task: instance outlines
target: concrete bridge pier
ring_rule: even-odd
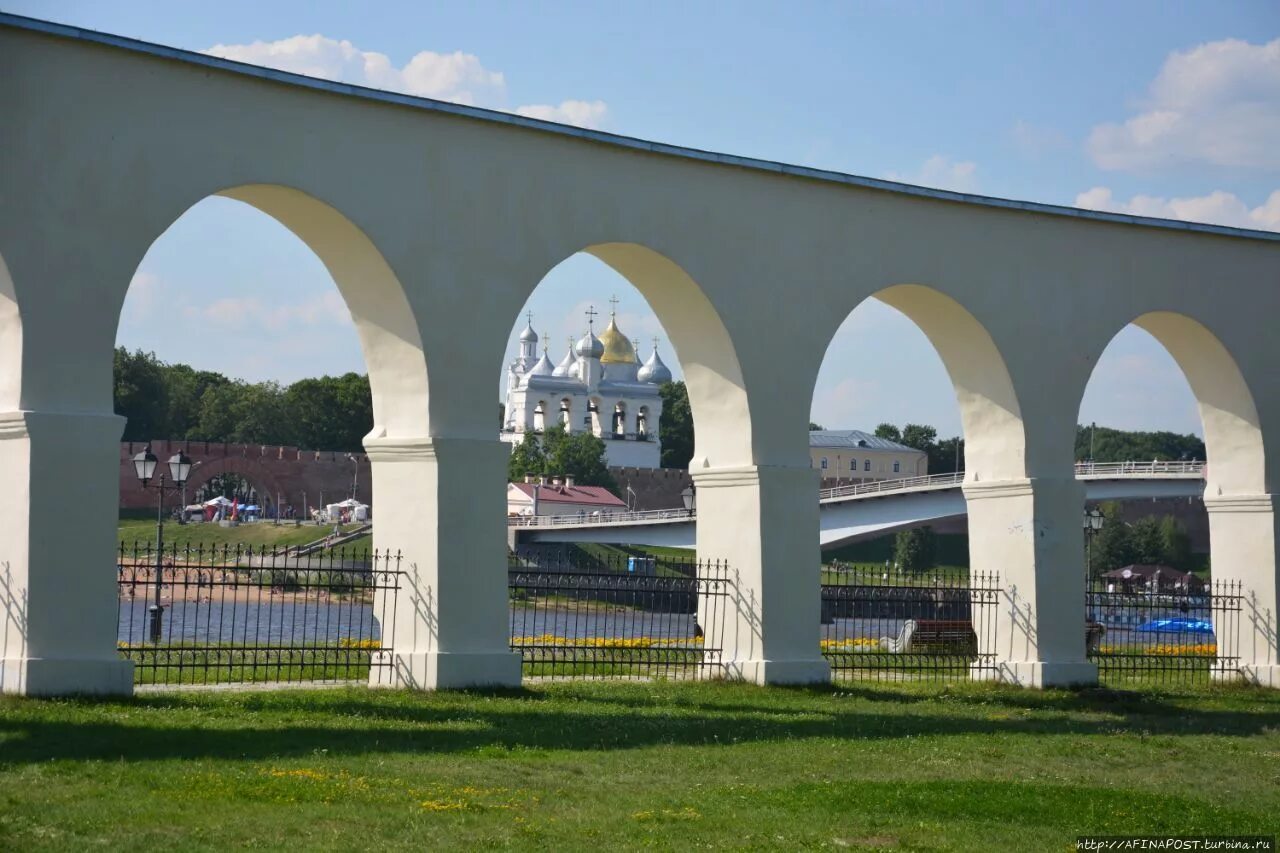
[[[1084,563],[1080,518],[1085,486],[1072,477],[1056,479],[1038,478],[968,483],[963,488],[968,505],[972,570],[999,572],[1002,594],[996,605],[994,631],[978,630],[981,652],[994,655],[995,670],[975,670],[975,674],[1025,686],[1042,687],[1097,683],[1097,666],[1087,660],[1084,635],[1085,611],[1083,567]]]
[[[796,684],[826,682],[830,669],[819,648],[820,610],[818,507],[815,497],[819,473],[811,468],[751,465],[694,470],[698,507],[697,545],[699,555],[727,561],[731,583],[728,599],[717,602],[728,611],[711,617],[704,601],[700,613],[707,648],[719,648],[725,676],[761,684]]]
[[[1280,599],[1280,569],[1277,565],[1276,550],[1277,531],[1276,496],[1269,494],[1238,494],[1204,498],[1210,524],[1212,577],[1215,583],[1239,582],[1241,594],[1241,611],[1234,616],[1239,621],[1238,630],[1216,630],[1219,659],[1236,659],[1236,673],[1225,672],[1219,676],[1280,689],[1280,630],[1278,624],[1277,603]]]
[[[0,540],[5,546],[0,568],[0,692],[32,695],[131,694],[133,663],[120,659],[116,649],[117,620],[116,578],[111,566],[116,543],[115,456],[125,420],[115,415],[67,414],[15,410],[0,416],[0,466],[9,500],[0,516]],[[70,516],[75,518],[76,536],[55,536],[52,527]]]
[[[371,684],[426,689],[480,686],[520,686],[522,661],[509,649],[506,564],[502,534],[505,523],[503,491],[493,485],[504,480],[509,448],[496,439],[424,438],[369,438],[364,442],[372,464],[379,516],[374,529],[375,547],[401,553],[399,567],[403,572],[393,618],[384,628],[384,643],[391,647],[392,667],[373,667]],[[375,613],[393,612],[376,601]]]

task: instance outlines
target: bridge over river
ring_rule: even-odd
[[[963,517],[968,510],[962,489],[964,472],[871,482],[818,491],[821,547],[834,547],[904,529]],[[610,513],[597,516],[575,515],[508,518],[510,538],[517,544],[573,542],[644,545],[693,548],[695,542],[696,510],[668,509],[637,512]],[[1205,462],[1153,462],[1078,463],[1075,476],[1084,483],[1088,501],[1140,498],[1201,497],[1204,490]]]

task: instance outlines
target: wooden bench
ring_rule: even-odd
[[[1097,654],[1102,639],[1106,633],[1106,627],[1100,623],[1095,621],[1090,621],[1086,623],[1086,654]]]
[[[921,620],[906,620],[897,638],[882,637],[880,641],[882,647],[889,651],[903,653],[936,652],[954,654],[972,654],[977,652],[977,638],[971,623],[965,620]],[[1105,626],[1095,621],[1086,622],[1085,632],[1086,650],[1088,654],[1096,653],[1106,632]]]
[[[881,638],[881,645],[889,651],[905,653],[936,652],[950,654],[974,654],[977,650],[977,637],[971,623],[966,620],[944,620],[914,619],[905,621],[897,638]]]

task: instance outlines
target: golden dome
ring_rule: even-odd
[[[609,325],[601,334],[599,338],[605,348],[600,360],[602,364],[635,364],[639,363],[635,349],[631,342],[617,329],[615,320],[611,318]]]

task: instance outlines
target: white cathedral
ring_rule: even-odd
[[[592,331],[595,310],[589,310],[587,332],[575,345],[570,338],[568,351],[557,367],[548,358],[546,340],[540,359],[537,355],[539,337],[532,328],[532,317],[519,337],[520,355],[509,365],[502,440],[515,445],[522,441],[526,432],[538,432],[557,423],[569,431],[588,430],[605,442],[607,465],[649,468],[660,467],[659,425],[662,409],[659,386],[673,376],[658,354],[656,338],[651,356],[642,366],[636,348],[617,327],[615,310],[608,326],[598,338]]]

